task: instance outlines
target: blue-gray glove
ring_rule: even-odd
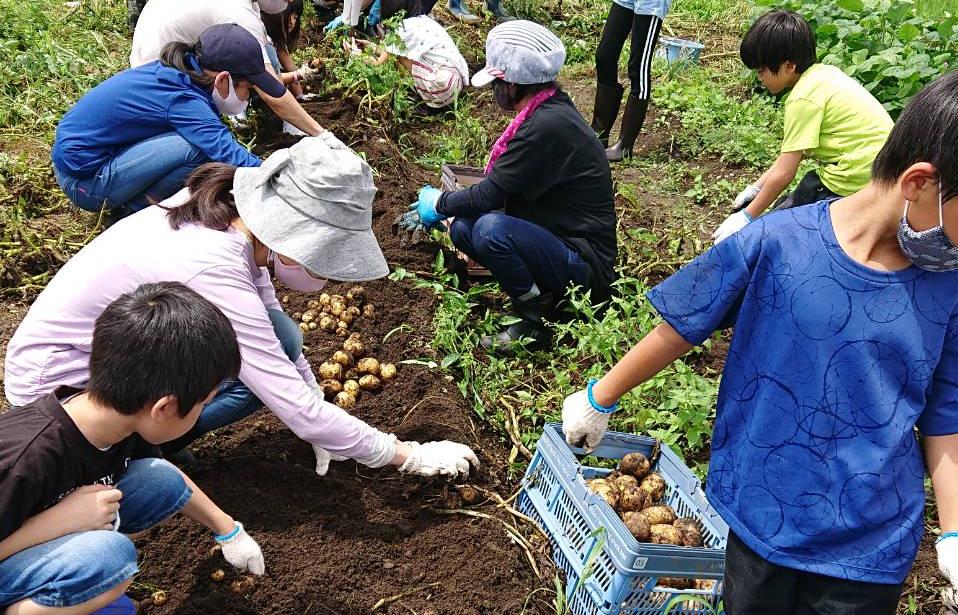
[[[441,191],[431,186],[424,186],[420,191],[418,195],[418,199],[416,204],[419,217],[424,227],[428,229],[437,229],[440,223],[448,217],[439,213],[436,210],[441,193]]]
[[[381,0],[375,0],[370,7],[368,15],[366,22],[368,26],[374,26],[381,22]]]
[[[328,33],[335,29],[343,24],[343,17],[344,16],[340,15],[335,18],[326,24],[324,28],[324,32]]]

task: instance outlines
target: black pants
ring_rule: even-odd
[[[596,64],[597,80],[599,84],[613,87],[618,84],[618,61],[626,39],[631,31],[632,36],[630,56],[628,63],[628,74],[631,82],[630,89],[631,95],[643,100],[648,100],[651,95],[651,77],[652,57],[663,21],[654,15],[636,15],[632,11],[612,2],[596,54]]]
[[[726,567],[724,583],[724,604],[727,615],[895,615],[903,585],[886,585],[851,581],[787,568],[768,562],[749,549],[737,536],[730,532],[726,549]]]
[[[825,186],[815,171],[809,171],[800,181],[794,191],[782,195],[774,204],[776,210],[781,210],[819,202],[826,199],[837,198],[841,196],[835,193]]]

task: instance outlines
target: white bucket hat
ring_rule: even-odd
[[[548,29],[536,23],[525,20],[513,20],[498,25],[489,31],[486,41],[486,65],[472,77],[471,83],[475,87],[484,87],[499,77],[509,83],[522,85],[547,83],[556,79],[566,58],[566,50],[561,40]]]
[[[238,213],[251,232],[270,249],[299,263],[317,277],[343,281],[361,281],[380,278],[388,274],[388,266],[371,228],[373,198],[376,192],[370,165],[326,130],[318,137],[305,137],[290,148],[276,151],[259,167],[243,167],[236,170],[233,192]]]

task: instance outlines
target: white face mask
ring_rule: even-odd
[[[212,89],[212,99],[219,112],[224,115],[230,116],[239,115],[245,112],[250,101],[240,99],[237,95],[234,89],[232,75],[228,79],[229,90],[228,95],[225,99],[220,95],[215,83]]]

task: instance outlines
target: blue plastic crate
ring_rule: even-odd
[[[659,47],[656,51],[656,57],[664,57],[669,64],[680,62],[685,62],[693,64],[700,64],[700,55],[704,45],[698,42],[669,37],[659,37]]]
[[[555,564],[566,573],[567,604],[574,615],[655,615],[663,613],[666,603],[675,596],[695,595],[717,608],[721,600],[727,526],[707,502],[700,482],[673,452],[664,444],[655,470],[663,476],[667,486],[663,501],[672,507],[680,517],[693,517],[701,523],[704,547],[696,548],[640,543],[628,531],[619,517],[603,499],[589,490],[585,480],[606,474],[611,470],[581,466],[573,453],[583,454],[582,449],[572,449],[565,443],[560,423],[547,423],[523,482],[524,487],[517,501],[517,509],[536,520],[551,539]],[[618,460],[630,452],[638,451],[650,456],[654,442],[652,438],[608,431],[593,456]],[[678,590],[656,586],[659,577],[717,579],[713,590]],[[605,545],[594,557],[592,571],[575,593],[589,556],[598,539],[589,537],[599,527],[605,527]],[[705,615],[713,612],[699,603],[684,601],[668,610],[671,615]]]

